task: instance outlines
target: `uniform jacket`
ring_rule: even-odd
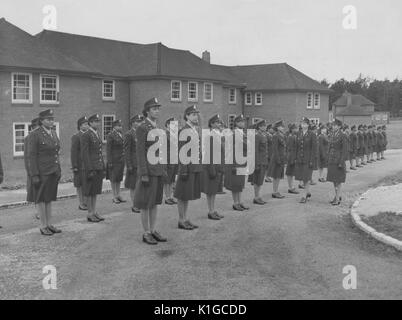
[[[372,148],[373,142],[373,137],[371,133],[372,132],[367,132],[367,148],[370,149]]]
[[[376,148],[377,142],[377,136],[376,132],[372,131],[374,132],[371,132],[372,140],[372,146],[371,144],[372,149]]]
[[[286,148],[287,158],[287,164],[290,165],[294,165],[296,161],[297,143],[297,135],[291,134],[289,134],[287,138]]]
[[[29,167],[29,149],[28,151],[29,144],[29,140],[31,136],[32,132],[36,131],[39,128],[36,128],[33,130],[25,137],[24,142],[24,165],[28,176],[30,172]]]
[[[388,143],[387,137],[387,133],[383,131],[382,133],[383,137],[383,145],[384,149],[387,147]]]
[[[350,140],[349,151],[354,154],[357,154],[357,152],[359,148],[358,137],[357,133],[353,132],[351,132],[349,138],[350,136]]]
[[[256,131],[255,140],[255,162],[256,166],[268,165],[268,149],[267,151],[268,145],[267,140],[267,136],[262,133],[258,131]]]
[[[313,167],[317,157],[317,141],[316,134],[308,130],[305,135],[301,130],[297,137],[297,148],[296,163],[301,164],[306,164]]]
[[[358,138],[358,151],[359,149],[361,153],[364,149],[364,136],[363,132],[359,131],[357,134]]]
[[[272,152],[271,161],[273,161],[278,165],[285,165],[286,161],[286,143],[285,136],[281,133],[277,132],[273,135]]]
[[[187,174],[191,173],[202,172],[203,168],[202,163],[201,145],[201,141],[199,141],[200,148],[199,153],[199,164],[192,164],[194,163],[186,164],[182,164],[180,160],[179,158],[178,176],[179,175]],[[191,140],[188,137],[187,141],[179,141],[179,150],[186,144]],[[180,130],[179,135],[180,137],[180,133],[182,130],[189,129],[194,130],[187,122],[186,125]]]
[[[84,132],[80,131],[78,132],[72,136],[71,141],[71,150],[70,154],[71,162],[71,166],[73,170],[82,170],[82,166],[81,147],[81,137],[83,133]]]
[[[209,164],[204,164],[205,168],[210,175],[214,175],[215,176],[219,173],[223,173],[224,171],[224,166],[223,164],[225,159],[223,138],[220,133],[215,131],[216,130],[212,130],[212,136],[208,137],[209,141]],[[221,155],[221,163],[217,164],[213,163],[215,152],[219,152]],[[213,139],[220,139],[221,141],[221,146],[219,149],[215,148],[214,147]]]
[[[155,164],[151,164],[148,162],[147,155],[149,148],[157,141],[148,141],[148,133],[152,130],[158,128],[147,119],[137,128],[136,133],[137,140],[136,143],[137,167],[137,172],[140,177],[145,176],[163,176],[165,172],[165,167],[159,163]]]
[[[106,152],[108,166],[109,165],[123,164],[125,159],[124,154],[124,139],[122,135],[118,132],[114,130],[108,135],[107,139]]]
[[[335,132],[330,135],[329,142],[329,154],[328,163],[331,165],[340,165],[345,166],[345,162],[348,158],[348,152],[347,139],[346,135],[339,130],[337,131],[339,132]]]
[[[47,133],[43,127],[38,128],[38,129],[31,133],[30,137],[28,140],[28,161],[27,165],[29,170],[29,174],[32,178],[33,176],[46,175],[50,175],[56,173],[60,173],[61,169],[60,168],[59,156],[60,146],[60,142],[55,131],[51,130],[51,134]]]
[[[273,149],[272,151],[273,143],[273,135],[270,133],[268,131],[266,135],[267,139],[267,152],[268,160],[269,162],[272,157]]]
[[[323,134],[320,134],[318,138],[319,150],[319,157],[321,161],[326,161],[328,158],[329,147],[329,143],[328,136]]]
[[[368,136],[367,132],[363,132],[363,144],[365,152],[369,151],[368,150]]]
[[[87,172],[94,171],[98,171],[105,170],[105,166],[102,151],[102,141],[99,135],[99,133],[95,133],[92,129],[90,129],[81,135],[81,156],[83,165],[83,169]]]
[[[131,129],[125,134],[124,139],[124,150],[125,162],[128,169],[136,169],[137,167],[137,163],[136,142],[136,133],[134,129]]]
[[[383,133],[377,132],[377,138],[376,140],[377,144],[376,148],[377,146],[377,150],[381,150],[381,149],[383,146],[384,142],[384,138],[382,134]]]

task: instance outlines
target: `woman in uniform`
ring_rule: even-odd
[[[368,145],[369,147],[368,140],[369,140],[368,136],[367,125],[364,125],[363,128],[363,145],[364,159],[363,165],[365,165],[369,164],[369,150]]]
[[[341,189],[342,185],[346,180],[346,162],[348,155],[348,149],[347,138],[345,134],[341,132],[342,122],[338,120],[334,120],[333,125],[333,132],[330,137],[329,142],[329,149],[328,170],[327,181],[334,183],[335,197],[330,203],[335,206],[340,205],[342,199],[341,194]]]
[[[130,119],[130,123],[131,129],[124,135],[124,149],[125,163],[127,168],[126,172],[125,183],[125,188],[130,189],[130,196],[132,203],[132,213],[140,213],[140,210],[134,206],[134,197],[137,180],[137,165],[136,142],[136,131],[137,129],[145,119],[143,115],[136,115]]]
[[[245,156],[247,152],[247,136],[245,132],[246,128],[246,121],[243,115],[239,115],[234,119],[233,142],[233,164],[226,164],[225,169],[224,184],[225,188],[232,192],[233,203],[233,210],[240,211],[249,210],[249,208],[244,205],[241,200],[241,194],[244,189],[245,185],[245,175],[237,175],[237,169],[241,167],[236,161],[235,153],[236,149],[243,150],[243,156]],[[238,135],[239,139],[234,138]]]
[[[298,129],[296,124],[290,124],[289,127],[289,133],[287,137],[286,148],[286,154],[287,158],[286,174],[288,182],[288,193],[293,194],[299,194],[299,193],[294,186],[295,167],[296,163],[297,138]]]
[[[202,193],[206,194],[208,209],[208,219],[213,220],[219,220],[225,217],[218,213],[215,209],[215,200],[219,190],[221,178],[223,174],[224,170],[223,162],[224,160],[222,152],[222,137],[219,129],[221,120],[219,115],[216,115],[208,120],[208,126],[211,131],[211,135],[212,136],[208,137],[209,141],[209,164],[204,164],[201,179],[201,189]],[[220,153],[221,157],[221,163],[214,163],[214,157],[217,157],[216,153]],[[220,145],[216,145],[214,141],[218,141],[221,143]]]
[[[381,161],[381,155],[383,143],[382,127],[380,126],[378,126],[377,129],[377,134],[376,132],[377,137],[376,141],[377,143],[376,145],[377,161]]]
[[[31,175],[31,181],[34,187],[35,203],[38,207],[40,214],[41,227],[40,231],[42,235],[49,236],[62,232],[51,224],[52,208],[52,202],[57,200],[57,194],[58,186],[61,176],[61,170],[59,160],[60,143],[56,133],[52,128],[54,124],[53,110],[47,110],[39,113],[40,123],[40,128],[33,132],[29,140],[28,153],[29,151],[28,164]]]
[[[169,118],[165,123],[166,132],[167,140],[167,174],[164,180],[165,204],[170,205],[174,205],[178,203],[173,196],[173,187],[176,180],[177,173],[178,169],[178,165],[176,161],[176,163],[171,163],[171,151],[177,152],[178,148],[178,142],[176,138],[177,133],[178,129],[178,120],[174,118]]]
[[[383,142],[383,146],[381,154],[381,159],[384,160],[385,160],[385,158],[384,154],[387,149],[388,144],[387,131],[386,133],[387,128],[385,124],[382,128]]]
[[[310,120],[304,116],[301,122],[301,130],[298,135],[297,144],[296,167],[295,174],[295,178],[300,181],[302,181],[305,192],[299,203],[306,203],[311,196],[310,189],[310,183],[312,179],[313,170],[317,152],[317,139],[313,132],[312,133],[309,129]]]
[[[359,160],[357,164],[358,169],[359,168],[363,167],[364,163],[364,138],[363,129],[363,125],[359,125],[358,128],[357,136],[358,138],[358,147],[357,156]]]
[[[267,142],[267,138],[264,132],[266,129],[266,121],[262,119],[257,122],[254,126],[255,131],[256,129],[255,140],[255,168],[254,172],[250,175],[248,180],[254,187],[254,198],[253,203],[259,205],[264,205],[268,203],[261,199],[260,193],[264,180],[268,164]]]
[[[268,124],[267,126],[266,133],[267,140],[267,144],[268,168],[270,163],[272,155],[273,137],[273,136],[275,132],[274,132],[272,124]],[[272,177],[269,176],[269,172],[270,171],[266,170],[266,177],[265,182],[270,183],[272,183],[273,182]]]
[[[351,127],[351,131],[349,137],[349,143],[350,141],[349,147],[350,170],[357,170],[357,168],[356,167],[358,162],[357,157],[358,143],[358,139],[356,131],[356,125],[354,125]]]
[[[285,127],[283,121],[279,121],[274,124],[274,129],[275,133],[273,137],[272,150],[271,160],[269,166],[269,176],[273,178],[273,191],[272,198],[278,199],[282,199],[285,197],[279,193],[279,188],[280,180],[284,178],[285,165],[286,161],[286,142],[284,134]]]
[[[154,129],[158,129],[156,122],[159,116],[159,111],[161,106],[156,98],[152,98],[144,104],[143,114],[146,118],[136,130],[136,139],[137,137],[136,152],[137,156],[138,176],[134,197],[134,207],[140,209],[141,213],[141,218],[144,231],[143,238],[143,242],[150,245],[156,245],[160,242],[165,242],[168,240],[162,236],[156,230],[157,211],[158,205],[162,204],[163,194],[163,177],[166,173],[164,165],[159,163],[153,164],[149,162],[147,157],[149,148],[156,142],[148,140],[148,136]],[[154,155],[159,157],[159,154]]]
[[[326,178],[323,177],[325,177],[324,172],[328,167],[328,140],[327,129],[326,127],[322,125],[319,130],[318,142],[319,150],[318,164],[319,170],[319,179],[318,181],[322,183],[326,182]]]
[[[113,123],[113,128],[110,134],[108,135],[106,148],[107,152],[107,179],[110,180],[113,194],[113,203],[118,204],[126,202],[127,201],[123,200],[120,194],[120,190],[121,182],[123,179],[125,163],[124,148],[124,139],[122,133],[122,125],[121,120],[115,120]]]
[[[191,162],[187,164],[182,163],[181,159],[179,159],[178,176],[178,181],[177,181],[174,195],[178,200],[178,207],[179,217],[178,228],[184,230],[193,230],[198,228],[198,226],[194,224],[189,220],[188,213],[188,207],[189,201],[197,200],[201,198],[201,174],[203,170],[201,159],[202,159],[201,152],[201,148],[198,151],[198,161],[195,163]],[[199,129],[199,111],[195,105],[189,107],[185,109],[184,118],[186,123],[180,132],[179,136],[183,130],[191,135],[201,147],[201,140]],[[186,141],[179,141],[179,147],[181,148],[191,140],[190,136],[188,136]],[[197,158],[197,155],[191,155],[191,158]],[[194,149],[190,149],[189,152],[194,152]]]

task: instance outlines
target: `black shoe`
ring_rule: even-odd
[[[49,230],[49,228],[41,228],[40,231],[42,235],[47,236],[53,236],[54,233]]]
[[[244,210],[249,210],[250,208],[241,203],[240,202],[240,207]]]
[[[149,245],[156,245],[158,244],[157,240],[155,240],[154,236],[152,234],[148,233],[147,233],[143,235],[143,242]]]
[[[270,178],[266,178],[265,181],[267,183],[272,183],[272,179]]]
[[[214,212],[215,213],[210,213],[208,214],[208,218],[209,220],[213,220],[218,221],[216,220],[221,220],[221,218]]]
[[[253,202],[255,204],[260,205],[264,205],[267,203],[261,199],[254,199]]]
[[[313,185],[317,185],[318,184],[314,181],[312,181],[311,180],[310,185],[315,186]]]
[[[87,221],[93,223],[99,223],[100,221],[97,217],[93,216],[89,217],[87,217]]]
[[[194,228],[185,222],[184,223],[180,222],[178,224],[178,228],[184,230],[193,230]]]
[[[120,199],[116,198],[114,198],[113,201],[114,204],[120,204],[121,203]]]
[[[96,213],[93,215],[100,221],[105,221],[105,219],[98,215],[100,214]]]
[[[175,204],[172,199],[166,199],[165,202],[166,205],[174,205]]]
[[[307,203],[307,198],[306,197],[302,197],[300,201],[300,203],[304,204]]]
[[[284,196],[279,193],[274,193],[273,195],[272,193],[272,198],[277,199],[283,199],[286,197]]]
[[[233,210],[236,211],[243,211],[246,209],[242,209],[244,208],[239,204],[235,204],[237,205],[233,205]]]
[[[356,167],[351,167],[350,169],[354,171],[358,170],[357,169]]]
[[[84,211],[88,211],[88,208],[85,206],[81,206],[80,204],[79,209],[79,210]]]
[[[192,221],[187,220],[185,223],[193,229],[198,229],[199,227],[191,222]]]
[[[142,212],[138,209],[134,207],[131,208],[133,209],[131,209],[133,213],[140,213]]]
[[[299,193],[294,187],[293,189],[289,189],[288,192],[290,194],[299,194]]]
[[[158,242],[167,242],[167,239],[163,237],[156,231],[155,230],[152,234],[153,238]]]
[[[225,218],[223,217],[225,216],[221,214],[216,211],[215,210],[215,214],[221,219]]]
[[[311,192],[310,194],[309,192],[306,196],[307,199],[310,199],[312,196]]]
[[[125,203],[128,201],[124,200],[120,195],[117,199],[121,202],[119,203]]]
[[[305,188],[303,185],[299,185],[298,188],[301,189],[305,189]]]
[[[53,233],[55,234],[59,234],[63,232],[61,230],[56,228],[57,227],[52,226],[48,226],[47,229]]]

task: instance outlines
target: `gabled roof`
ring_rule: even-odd
[[[358,107],[360,106],[375,105],[375,103],[371,101],[362,95],[358,94],[351,94],[346,92],[337,100],[334,103],[335,106],[347,106],[347,96],[350,95],[351,95],[351,101],[352,106],[356,106]]]
[[[245,82],[248,90],[270,90],[274,91],[283,90],[308,91],[326,92],[330,94],[331,90],[287,64],[288,63],[280,63],[278,64],[252,65],[248,66],[240,66],[230,67],[231,71]]]
[[[18,67],[30,69],[53,70],[83,73],[93,73],[93,71],[72,58],[66,56],[57,50],[42,44],[34,37],[10,23],[3,18],[0,18],[0,66],[5,67]]]
[[[373,111],[367,109],[360,106],[350,106],[348,107],[344,107],[336,110],[336,116],[371,116],[373,113]]]

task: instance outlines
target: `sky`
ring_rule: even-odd
[[[5,0],[0,0],[0,16],[31,34],[35,34],[43,30],[43,21],[46,15],[42,9],[47,5],[53,5],[57,12],[57,31],[86,35],[138,43],[150,43],[161,42],[169,47],[188,50],[199,56],[206,50],[211,51],[211,63],[227,65],[243,65],[285,62],[317,80],[327,79],[330,83],[342,78],[353,81],[360,74],[378,79],[402,77],[402,1],[398,0],[202,0],[195,1],[185,0]],[[343,11],[349,4],[355,8],[355,21],[350,11]],[[355,22],[355,29],[348,28]]]

